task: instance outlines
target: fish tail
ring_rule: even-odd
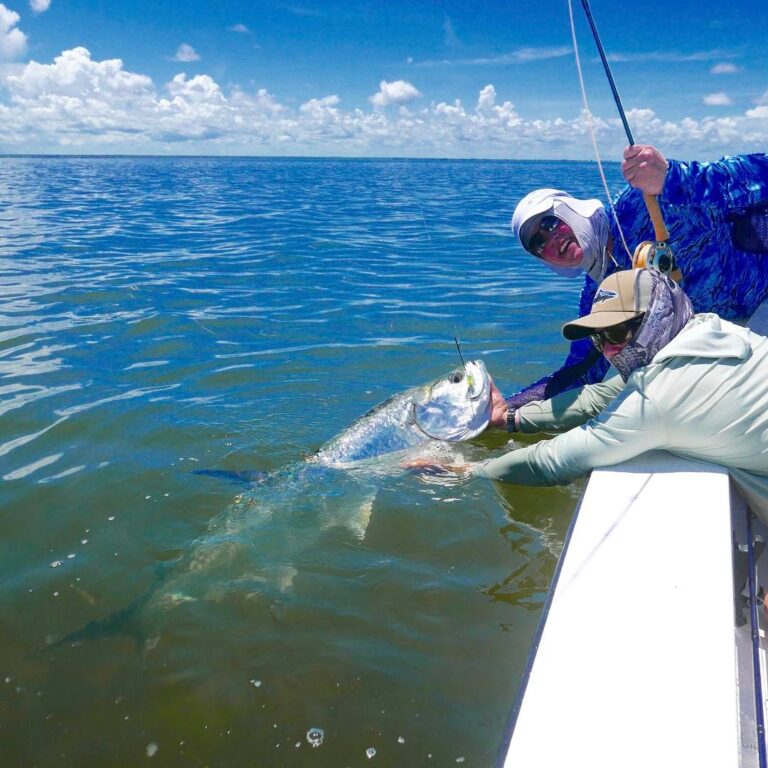
[[[156,570],[156,581],[127,606],[121,609],[114,611],[103,618],[91,620],[81,628],[69,633],[63,637],[48,644],[44,650],[47,651],[65,646],[76,646],[86,641],[103,639],[108,637],[127,636],[134,639],[137,649],[142,649],[146,647],[148,639],[143,629],[141,621],[141,612],[144,607],[156,593],[160,585],[165,581],[170,570],[170,563],[158,563]]]

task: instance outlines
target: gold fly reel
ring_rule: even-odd
[[[682,272],[678,268],[673,254],[667,242],[659,241],[644,241],[637,246],[632,257],[632,268],[644,268],[655,269],[667,275],[676,282],[681,282],[683,278]]]

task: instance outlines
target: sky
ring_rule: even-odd
[[[568,0],[423,0],[299,0],[283,2],[232,0],[3,0],[0,4],[0,153],[429,157],[509,159],[594,159],[592,132],[603,160],[617,160],[627,142],[579,0],[572,0],[577,43],[591,115],[591,129],[582,100],[572,37]],[[649,0],[635,4],[610,0],[592,0],[591,6],[636,143],[651,143],[674,159],[716,159],[724,154],[766,150],[768,143],[768,5],[765,0]]]

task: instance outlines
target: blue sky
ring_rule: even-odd
[[[186,1],[8,0],[0,5],[0,152],[304,155],[592,159],[593,153],[582,110],[566,0],[487,2],[387,2],[298,0],[294,2]],[[671,157],[704,159],[740,151],[764,151],[768,142],[768,10],[764,0],[623,3],[612,0],[593,0],[591,4],[637,142],[654,143]],[[579,1],[573,1],[582,65],[601,154],[614,160],[626,142]]]

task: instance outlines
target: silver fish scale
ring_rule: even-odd
[[[415,423],[413,417],[414,398],[421,393],[421,389],[415,388],[389,398],[355,421],[350,426],[321,448],[316,457],[317,461],[327,464],[344,464],[359,461],[382,454],[413,448],[431,440]]]

